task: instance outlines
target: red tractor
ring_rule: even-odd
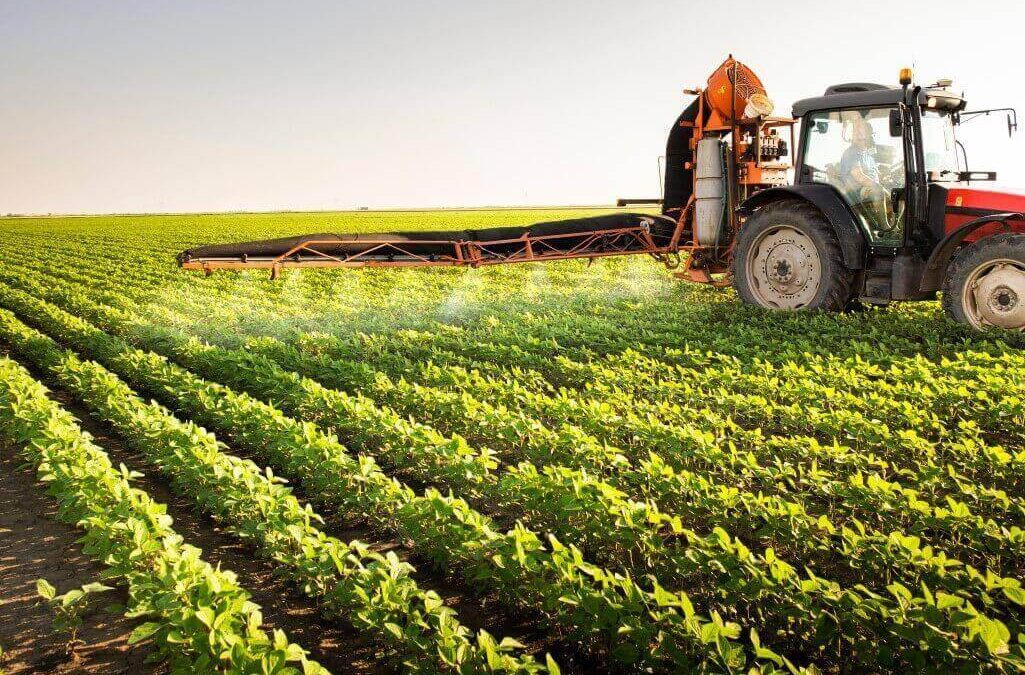
[[[672,268],[683,266],[676,276],[695,282],[734,286],[743,302],[780,310],[842,310],[857,302],[884,304],[894,300],[929,300],[942,290],[944,308],[953,319],[980,328],[1025,329],[1025,195],[977,188],[977,183],[995,180],[993,172],[969,172],[954,133],[958,124],[977,115],[1006,111],[1009,133],[1017,128],[1016,113],[1008,109],[967,112],[965,100],[945,80],[927,87],[913,85],[910,70],[901,71],[899,87],[857,82],[832,86],[821,96],[796,101],[792,118],[775,117],[761,81],[746,67],[731,57],[716,70],[705,89],[688,91],[695,98],[674,123],[667,144],[664,188],[660,216],[626,213],[513,227],[458,231],[361,234],[320,234],[275,240],[198,247],[179,254],[181,267],[197,270],[267,268],[275,276],[286,267],[482,265],[647,253]],[[787,162],[800,121],[795,167]]]

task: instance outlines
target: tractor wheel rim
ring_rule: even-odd
[[[804,233],[790,226],[782,225],[768,229],[758,237],[748,254],[746,265],[748,286],[752,289],[760,305],[771,308],[789,310],[798,310],[808,305],[814,298],[819,290],[821,275],[821,262],[814,242]]]
[[[980,265],[969,275],[964,288],[962,302],[967,319],[975,328],[982,329],[989,327],[996,327],[1014,330],[1025,330],[1025,264],[1015,260],[999,259],[986,262]]]

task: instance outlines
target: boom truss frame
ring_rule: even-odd
[[[340,244],[338,240],[304,240],[277,256],[197,257],[180,261],[183,269],[202,271],[210,276],[214,270],[269,269],[274,279],[286,268],[467,266],[475,268],[492,265],[572,259],[648,254],[659,258],[680,252],[679,241],[683,231],[685,218],[682,214],[668,243],[660,244],[655,241],[646,222],[638,226],[546,235],[532,235],[528,232],[519,237],[489,241],[384,239],[365,242],[370,248],[353,254],[336,254],[327,252]],[[695,247],[683,246],[684,251]]]

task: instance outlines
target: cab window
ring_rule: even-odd
[[[935,174],[936,178],[940,180],[957,180],[960,169],[952,120],[950,114],[945,111],[926,110],[923,114],[921,122],[925,169],[927,173]]]
[[[812,113],[807,119],[804,161],[812,181],[832,185],[840,192],[869,233],[873,242],[888,243],[901,241],[903,237],[905,175],[902,138],[889,136],[889,107]]]

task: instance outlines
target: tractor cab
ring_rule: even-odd
[[[749,217],[739,235],[736,265],[748,276],[738,280],[742,297],[764,306],[798,309],[787,305],[790,288],[780,284],[781,270],[813,266],[822,290],[839,284],[834,293],[870,303],[933,298],[941,288],[958,298],[944,298],[952,314],[980,328],[993,325],[1011,328],[1025,327],[1025,263],[1007,262],[979,272],[972,284],[991,272],[1000,272],[1002,290],[988,298],[957,287],[955,264],[973,244],[1002,233],[1010,235],[1025,231],[1025,196],[983,189],[978,184],[997,179],[994,172],[968,171],[966,154],[954,135],[957,125],[976,116],[1006,111],[1009,134],[1017,128],[1015,112],[1007,109],[966,112],[966,99],[952,91],[949,79],[928,87],[911,86],[911,71],[902,71],[900,88],[870,83],[850,83],[831,86],[820,96],[796,101],[792,116],[802,122],[793,185],[759,192],[740,206],[741,213]],[[811,207],[830,227],[826,237],[838,250],[835,279],[821,276],[829,266],[827,244],[808,233],[809,227],[795,227],[795,251],[815,246],[819,258],[814,263],[799,253],[786,257],[784,267],[764,268],[764,261],[772,262],[772,252],[761,251],[745,230],[757,225],[759,212],[783,210],[780,201],[807,215]],[[1013,236],[1015,246],[1025,245],[1025,235]],[[745,252],[745,240],[757,250]],[[837,296],[831,300],[834,306],[843,300]],[[851,278],[836,281],[847,272]]]
[[[964,115],[970,117],[995,111],[964,112],[966,100],[950,91],[950,81],[942,81],[935,86],[909,92],[876,84],[849,84],[830,87],[824,96],[800,101],[794,105],[794,115],[801,118],[805,132],[802,138],[798,183],[833,185],[852,209],[867,238],[874,245],[888,247],[941,240],[945,232],[945,217],[930,223],[928,205],[935,201],[945,204],[949,185],[996,180],[995,172],[968,172],[966,154],[956,140],[955,129]],[[924,224],[927,228],[916,238],[913,225]],[[1016,128],[1012,110],[1008,114],[1009,132]],[[908,196],[925,197],[925,202],[908,201]],[[1022,206],[1018,202],[1003,205]],[[931,215],[942,215],[941,209]]]

